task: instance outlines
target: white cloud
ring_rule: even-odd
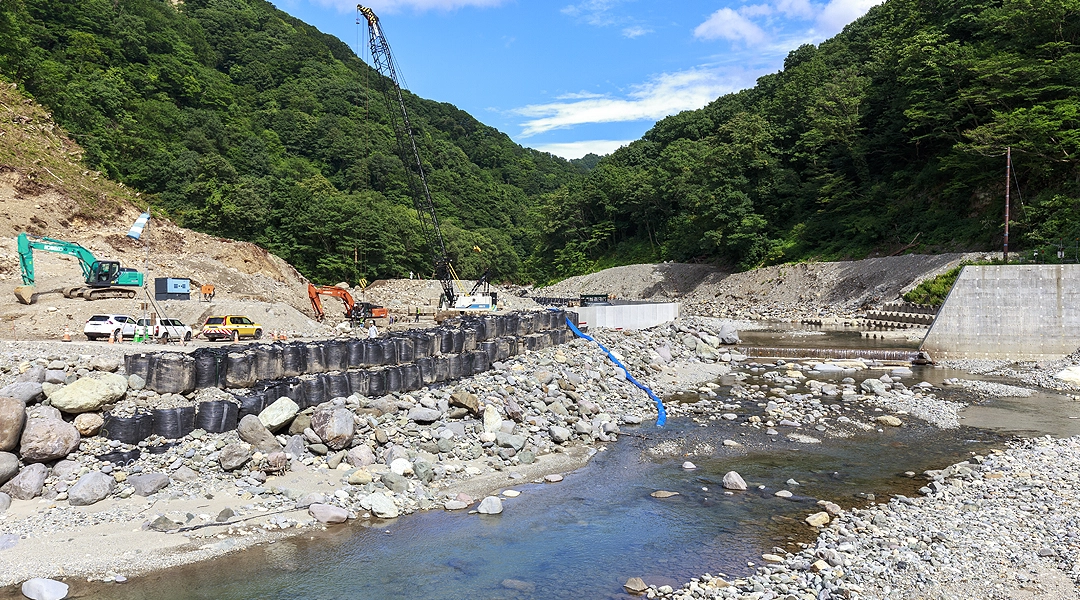
[[[561,100],[578,100],[583,99],[604,98],[605,96],[601,94],[585,91],[568,93],[557,96],[556,99]]]
[[[808,0],[778,0],[776,4],[776,9],[787,17],[798,17],[806,19],[814,18],[814,9]]]
[[[701,108],[721,95],[753,85],[754,76],[738,71],[723,72],[715,69],[698,68],[685,71],[662,74],[651,81],[637,86],[624,98],[592,97],[569,101],[530,105],[511,111],[530,119],[521,124],[523,129],[520,137],[525,138],[556,129],[562,129],[584,124],[655,120],[686,110]]]
[[[591,153],[599,155],[607,155],[635,140],[588,140],[583,141],[564,143],[552,143],[532,146],[537,150],[550,153],[568,159],[580,158]]]
[[[773,7],[767,4],[758,4],[756,5],[744,5],[738,9],[738,13],[743,16],[750,18],[760,16],[770,16],[773,12]]]
[[[715,12],[704,22],[697,26],[694,30],[695,37],[710,40],[722,38],[734,41],[742,40],[749,45],[757,44],[766,40],[766,34],[759,26],[730,8],[724,8]]]
[[[652,32],[652,30],[638,26],[633,26],[622,29],[622,36],[632,39],[645,35]]]
[[[818,25],[826,35],[831,35],[841,30],[846,25],[864,14],[873,6],[880,4],[882,0],[831,0],[819,13],[816,20]]]
[[[466,7],[488,7],[501,5],[506,0],[366,0],[359,3],[373,9],[378,15],[382,12],[389,13],[399,12],[406,9],[411,9],[416,11],[437,10],[451,10]],[[354,12],[358,3],[354,0],[307,0],[320,5],[335,8],[340,12]]]
[[[612,9],[625,0],[587,0],[578,4],[564,7],[561,12],[569,16],[583,19],[586,23],[596,26],[608,26],[624,22],[626,18],[612,14]]]

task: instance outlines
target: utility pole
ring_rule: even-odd
[[[1004,263],[1008,265],[1008,251],[1010,208],[1010,193],[1011,183],[1010,179],[1011,173],[1011,147],[1007,147],[1007,166],[1006,179],[1005,202],[1005,217],[1004,240],[1003,253]]]

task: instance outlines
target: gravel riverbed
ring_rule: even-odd
[[[654,403],[588,342],[577,339],[565,345],[513,357],[482,374],[435,388],[377,398],[350,396],[308,409],[273,437],[286,462],[244,440],[238,432],[210,433],[198,430],[176,442],[154,437],[133,447],[92,435],[83,438],[75,452],[49,469],[38,495],[0,511],[0,584],[9,585],[33,576],[72,577],[112,582],[150,570],[201,560],[343,520],[379,521],[423,509],[498,511],[501,491],[518,482],[558,482],[558,473],[574,469],[602,444],[614,442],[628,428],[657,417]],[[756,574],[738,579],[709,573],[677,589],[653,586],[645,594],[664,598],[955,598],[1076,597],[1078,441],[1037,439],[939,471],[913,475],[927,482],[923,498],[897,498],[844,512],[829,502],[817,540],[796,554],[768,553]],[[597,331],[594,337],[613,351],[638,379],[662,395],[677,395],[667,406],[669,418],[732,422],[746,433],[715,444],[734,447],[767,437],[793,447],[905,426],[912,418],[955,429],[963,404],[943,397],[939,388],[918,380],[907,367],[862,360],[753,361],[720,339],[734,328],[729,321],[689,316],[677,322],[645,331]],[[42,342],[8,347],[0,355],[0,385],[6,385],[36,367],[65,372],[74,380],[111,367],[122,351],[105,345],[100,353]],[[207,389],[185,398],[130,388],[118,405],[179,407],[229,394]],[[348,445],[333,448],[325,429],[314,432],[315,413],[341,413],[349,414],[354,428]],[[75,486],[95,473],[114,481],[105,498],[88,507],[70,502]],[[134,462],[102,462],[100,454],[142,451]],[[1005,387],[972,385],[971,392],[998,395],[1015,391]],[[68,553],[53,552],[56,543],[68,543]],[[30,406],[32,412],[49,412],[47,404]]]

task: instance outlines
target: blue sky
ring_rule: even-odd
[[[681,0],[670,2],[631,0],[365,0],[379,16],[407,88],[425,98],[451,103],[504,132],[520,144],[573,159],[589,152],[605,154],[638,138],[663,116],[701,107],[722,94],[752,86],[758,76],[781,69],[786,53],[804,43],[819,43],[835,34],[882,0]],[[278,0],[277,7],[339,38],[367,59],[365,26],[357,26],[355,2],[348,0]]]

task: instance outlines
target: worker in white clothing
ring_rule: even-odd
[[[372,320],[369,327],[368,332],[369,339],[374,339],[378,337],[378,331],[376,326],[373,320]]]

